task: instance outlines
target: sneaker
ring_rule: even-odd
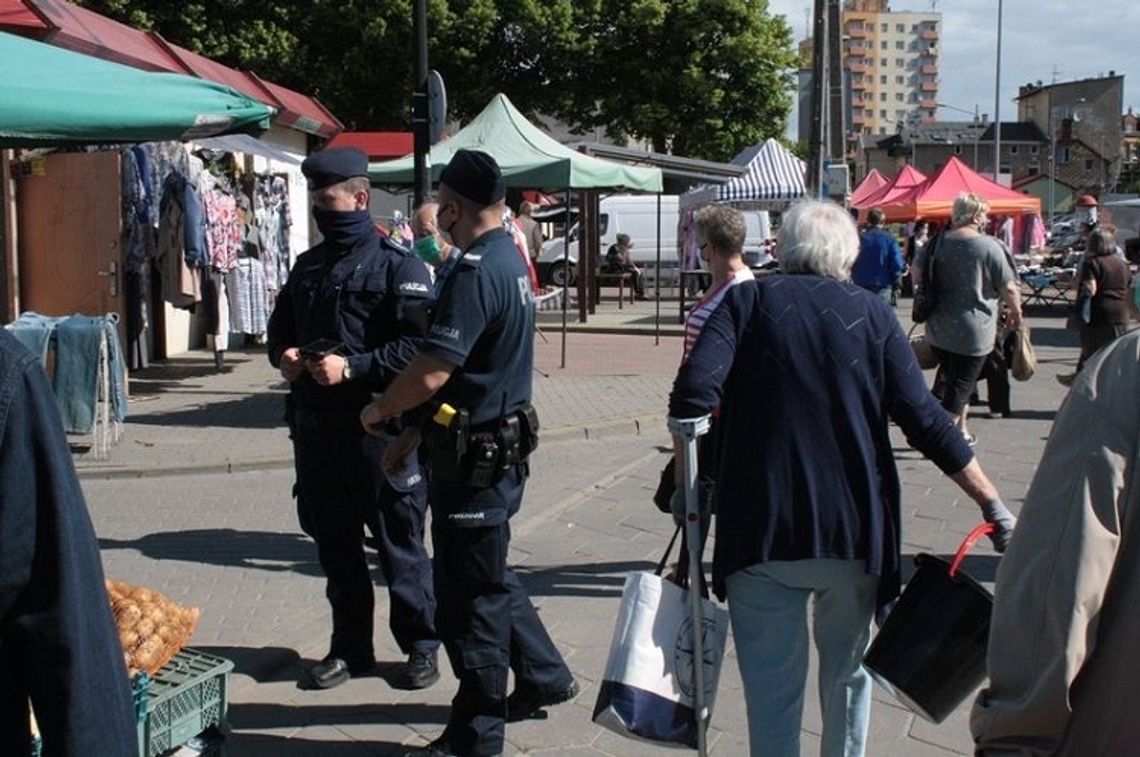
[[[1060,374],[1056,376],[1056,380],[1063,386],[1070,387],[1075,380],[1076,374]]]
[[[543,708],[573,700],[580,692],[580,688],[577,682],[572,680],[569,686],[561,690],[548,693],[543,693],[523,688],[517,688],[509,696],[507,700],[507,722],[514,722],[530,718],[534,716]]]
[[[437,660],[437,650],[426,652],[413,651],[409,656],[407,662],[400,675],[400,688],[415,690],[428,688],[437,682],[440,677]]]

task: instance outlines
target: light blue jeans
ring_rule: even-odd
[[[866,574],[863,560],[810,559],[797,561],[778,561],[756,564],[726,577],[728,603],[738,662],[744,688],[752,757],[799,757],[803,701],[808,665],[807,604],[814,596],[813,633],[819,657],[819,692],[823,723],[821,755],[825,757],[852,757],[864,755],[871,703],[872,681],[860,664],[870,640],[878,578]]]

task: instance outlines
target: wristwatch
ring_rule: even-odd
[[[350,364],[346,357],[344,364],[342,372],[342,381],[348,381],[352,379],[352,372]]]

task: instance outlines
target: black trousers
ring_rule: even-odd
[[[508,519],[492,525],[465,526],[448,524],[445,514],[461,510],[461,503],[446,501],[432,485],[434,564],[439,630],[459,686],[441,742],[447,752],[458,755],[490,755],[502,752],[505,727],[508,669],[514,672],[516,688],[544,693],[566,690],[573,679],[516,574],[506,564],[511,531]],[[514,512],[521,500],[525,483],[524,466],[519,465],[493,487],[503,503],[505,512]],[[441,488],[452,496],[462,489],[449,485]]]
[[[376,440],[360,431],[297,430],[293,434],[297,480],[295,491],[301,528],[316,541],[319,562],[326,577],[326,594],[332,609],[333,626],[329,654],[346,660],[353,667],[370,664],[374,659],[374,592],[362,540],[366,524],[376,538],[380,565],[390,595],[390,628],[402,652],[429,651],[440,646],[434,622],[436,607],[430,559],[423,544],[426,509],[426,482],[421,481],[410,493],[398,493],[388,484],[380,467],[380,456]]]

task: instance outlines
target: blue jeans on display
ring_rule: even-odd
[[[799,757],[803,703],[808,664],[807,604],[814,597],[813,632],[819,659],[819,691],[823,723],[821,754],[825,757],[857,757],[865,753],[872,689],[871,679],[860,663],[870,641],[878,578],[865,573],[863,560],[810,559],[794,561],[775,561],[757,564],[726,577],[729,613],[745,695],[751,757]]]

